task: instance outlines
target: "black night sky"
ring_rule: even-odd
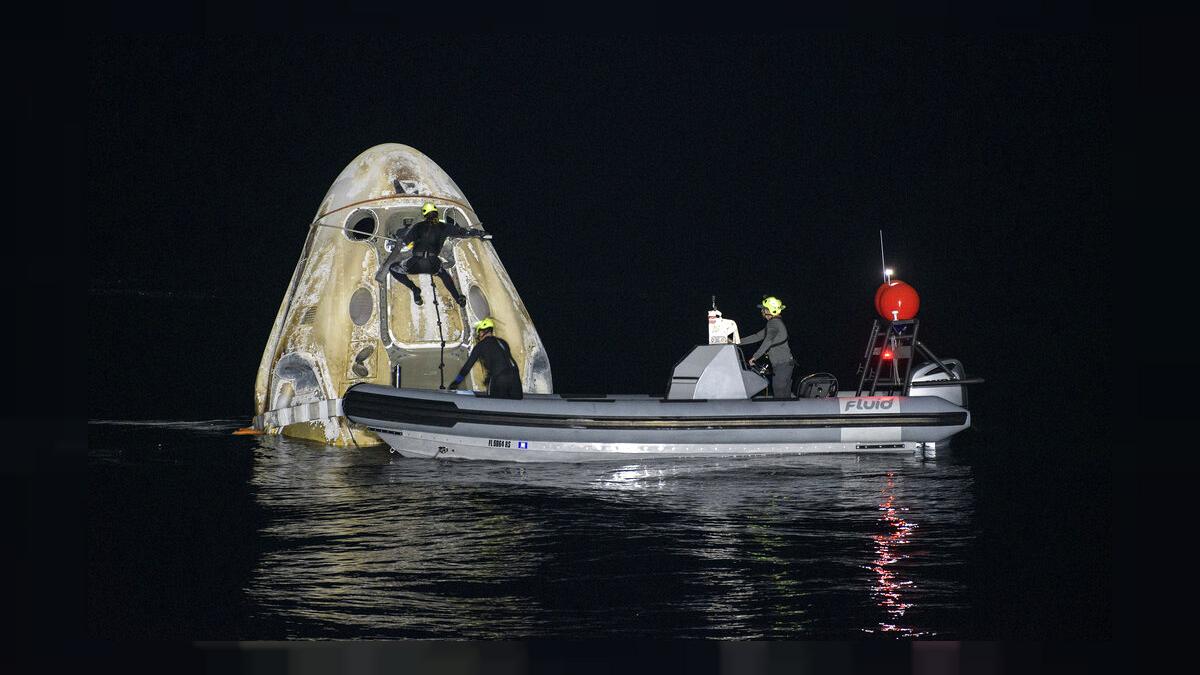
[[[821,35],[727,40],[700,37],[392,40],[379,37],[288,39],[127,37],[92,43],[88,139],[90,290],[98,343],[113,351],[98,360],[93,416],[249,416],[254,371],[317,205],[337,173],[358,153],[381,142],[405,142],[430,156],[459,184],[485,222],[549,352],[558,391],[650,393],[662,391],[673,363],[704,337],[704,314],[714,293],[722,310],[750,333],[760,323],[753,306],[766,293],[784,299],[800,369],[851,376],[873,315],[870,298],[879,282],[878,230],[883,229],[889,264],[921,293],[924,342],[1004,388],[1002,373],[1060,375],[1071,354],[1098,351],[1101,335],[1068,310],[1097,291],[1090,271],[1102,265],[1108,249],[1111,157],[1110,46],[1097,36],[1025,34],[960,37]],[[166,310],[130,332],[121,312],[141,307]],[[182,369],[190,384],[182,391],[172,376]]]

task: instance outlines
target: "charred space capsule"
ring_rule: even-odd
[[[448,383],[466,360],[472,345],[474,323],[490,315],[496,322],[496,334],[508,341],[520,370],[524,392],[552,393],[549,360],[530,316],[490,241],[477,238],[448,238],[441,251],[442,263],[468,301],[461,308],[441,282],[427,273],[408,277],[421,288],[424,304],[416,305],[412,293],[389,275],[376,275],[406,230],[422,219],[422,204],[433,201],[442,219],[470,229],[482,229],[481,221],[454,181],[433,161],[408,145],[382,144],[364,151],[341,172],[320,204],[264,350],[255,385],[255,429],[337,445],[375,444],[381,441],[367,429],[351,425],[340,413],[340,399],[349,386],[363,382],[435,389]],[[482,369],[477,365],[463,387],[483,390]]]

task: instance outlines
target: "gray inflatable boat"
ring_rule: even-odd
[[[906,375],[903,395],[861,395],[862,391],[838,391],[832,378],[810,378],[809,386],[800,386],[802,398],[788,400],[754,397],[767,387],[766,379],[746,368],[734,344],[699,345],[675,367],[666,398],[633,395],[579,396],[528,394],[521,400],[490,398],[470,392],[399,388],[358,383],[346,392],[341,408],[348,419],[377,433],[395,452],[405,456],[514,461],[579,461],[642,459],[661,457],[720,457],[842,452],[858,453],[931,451],[970,425],[960,364],[955,359],[922,364]]]

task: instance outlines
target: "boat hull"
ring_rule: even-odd
[[[343,406],[346,417],[380,436],[393,450],[405,456],[533,462],[540,461],[572,462],[664,457],[718,457],[849,452],[910,452],[935,447],[969,426],[969,411],[938,397],[855,397],[789,400],[665,400],[648,397],[620,396],[590,398],[531,395],[518,401],[477,397],[469,392],[447,392],[358,385],[347,391]]]
[[[481,439],[473,437],[408,431],[395,433],[378,432],[395,453],[406,457],[533,462],[569,462],[641,460],[660,458],[716,458],[835,453],[913,453],[934,447],[933,443],[908,442],[878,443],[805,442],[801,443],[664,443],[653,444],[619,443],[575,443],[556,441],[527,441],[519,448],[513,439]]]

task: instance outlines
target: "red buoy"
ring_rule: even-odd
[[[916,314],[919,308],[919,297],[914,288],[902,281],[893,280],[883,284],[877,289],[875,297],[875,307],[880,316],[887,320],[905,320],[912,319]]]

